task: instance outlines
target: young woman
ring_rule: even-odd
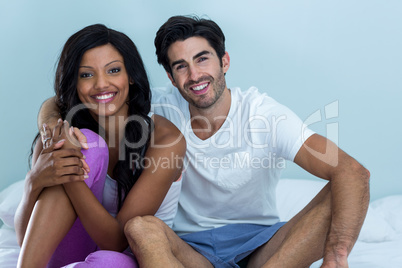
[[[158,215],[167,222],[171,222],[176,212],[179,192],[182,161],[185,151],[185,142],[179,130],[167,120],[150,112],[151,91],[142,60],[133,42],[124,34],[99,24],[89,26],[72,35],[65,44],[58,63],[55,81],[56,103],[63,121],[59,120],[53,132],[43,140],[38,139],[34,148],[32,166],[26,177],[25,192],[16,214],[15,223],[18,239],[21,245],[18,267],[59,267],[82,261],[91,253],[100,252],[106,256],[97,267],[122,267],[135,265],[134,259],[118,252],[126,250],[128,246],[123,230],[126,222],[133,217],[145,215]],[[69,124],[80,129],[87,139],[88,149],[81,151],[74,141],[73,131]],[[44,131],[50,133],[49,128],[44,125]]]

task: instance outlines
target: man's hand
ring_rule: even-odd
[[[345,257],[341,259],[337,258],[339,259],[336,261],[335,260],[327,261],[324,260],[322,265],[321,268],[348,268],[347,257]]]
[[[42,126],[45,124],[49,126],[51,130],[52,129],[57,125],[58,120],[60,117],[59,109],[56,103],[56,97],[51,97],[43,102],[39,111],[37,121],[39,130],[42,130]]]
[[[337,245],[338,244],[327,243],[325,248],[324,253],[323,263],[321,267],[324,268],[348,268],[348,261],[347,263],[348,252],[347,248],[340,249]]]

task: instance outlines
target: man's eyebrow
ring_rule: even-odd
[[[209,54],[213,54],[209,51],[205,50],[203,51],[202,51],[194,56],[193,59],[195,59],[204,55]]]
[[[182,58],[181,60],[174,61],[171,65],[171,68],[175,67],[174,66],[182,63],[185,62]]]
[[[209,51],[205,50],[203,51],[202,51],[196,54],[193,58],[193,60],[204,55],[209,54],[213,54]],[[180,64],[184,62],[186,62],[182,59],[180,60],[174,61],[171,65],[172,68],[176,65]]]

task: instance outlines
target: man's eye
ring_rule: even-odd
[[[186,67],[186,65],[182,64],[180,66],[179,64],[176,68],[176,70],[180,70]]]
[[[81,73],[80,76],[80,78],[85,78],[92,77],[92,74],[88,73]]]
[[[198,61],[201,62],[202,62],[208,59],[207,57],[200,57]]]

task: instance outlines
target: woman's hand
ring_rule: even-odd
[[[71,148],[79,150],[82,148],[86,150],[89,148],[87,142],[86,138],[78,128],[70,127],[67,121],[64,121],[62,125],[58,127],[61,123],[61,119],[59,119],[57,124],[52,133],[48,126],[45,123],[41,132],[41,136],[44,150],[54,143],[55,145],[54,149],[58,149],[62,147],[65,148]],[[90,170],[84,158],[81,158],[84,169],[88,174]],[[60,140],[60,143],[56,142]]]
[[[60,119],[52,134],[49,128],[45,125],[42,132],[42,140],[43,148],[27,176],[32,190],[36,190],[40,192],[43,188],[66,183],[69,182],[80,181],[84,180],[88,177],[87,172],[89,169],[85,162],[80,160],[85,158],[74,139],[70,134],[69,131],[68,123],[63,123]]]

